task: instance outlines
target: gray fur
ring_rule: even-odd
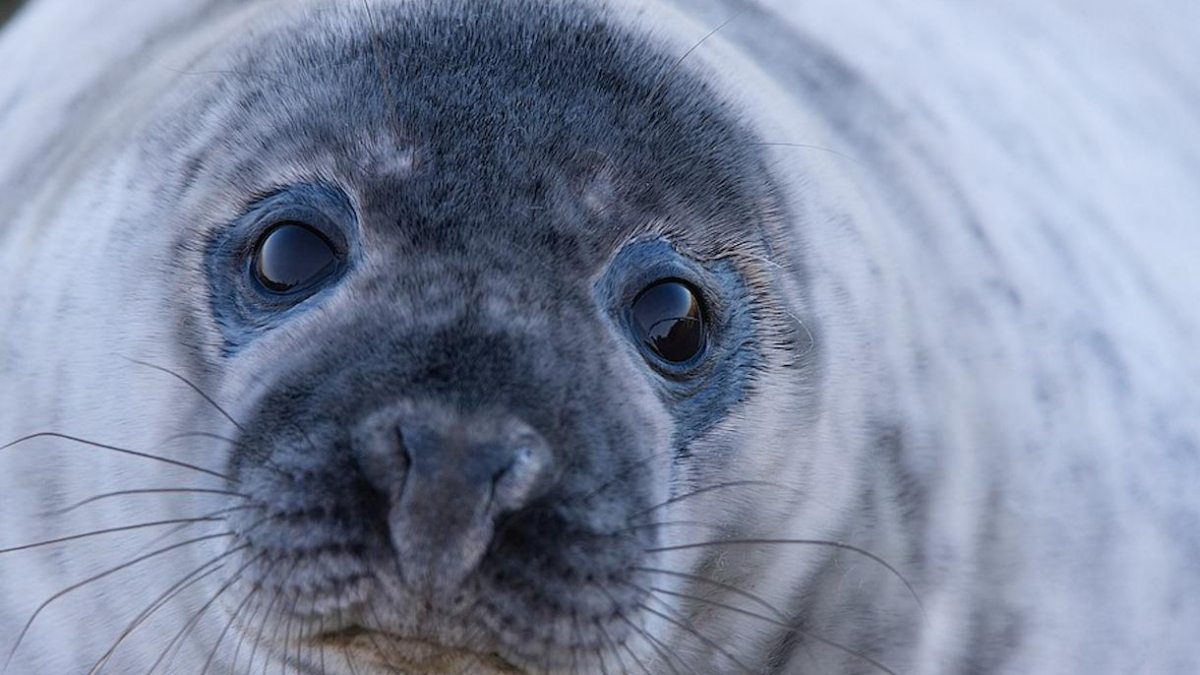
[[[85,672],[106,655],[105,672],[494,673],[1196,673],[1200,582],[1200,360],[1195,355],[1200,279],[1178,250],[1196,250],[1200,197],[1186,187],[1200,162],[1196,80],[1184,73],[1189,8],[1162,1],[1123,22],[1022,2],[998,11],[939,3],[747,4],[700,0],[644,7],[541,0],[359,3],[145,2],[104,13],[61,0],[41,0],[23,11],[0,39],[0,63],[29,63],[29,71],[0,78],[0,284],[0,442],[51,431],[190,464],[191,468],[48,436],[0,449],[0,548],[100,529],[213,514],[212,522],[157,526],[0,554],[0,636],[13,636],[9,673]],[[703,292],[710,345],[695,367],[656,367],[631,338],[626,310],[640,289],[660,278],[683,278]],[[247,254],[267,226],[298,218],[323,230],[342,256],[322,286],[288,300],[263,296],[246,276]],[[1139,92],[1095,83],[1102,70],[1141,76]],[[86,497],[149,487],[214,491],[115,495],[62,512]]]

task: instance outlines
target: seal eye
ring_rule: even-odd
[[[266,288],[277,293],[284,293],[317,280],[329,271],[336,261],[336,254],[328,240],[309,227],[298,223],[286,222],[274,226],[261,238],[255,252],[254,265],[255,278]]]
[[[706,332],[702,310],[697,295],[689,285],[677,280],[664,280],[647,287],[634,300],[632,306],[632,326],[637,337],[646,348],[665,361],[675,364],[681,364],[693,359],[704,350],[706,342]]]

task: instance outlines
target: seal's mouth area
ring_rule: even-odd
[[[469,672],[485,675],[519,675],[527,672],[496,653],[477,652],[462,647],[450,646],[420,638],[407,637],[370,629],[356,625],[314,636],[313,642],[338,648],[359,650],[371,654],[390,670],[401,668],[412,669],[433,675]]]

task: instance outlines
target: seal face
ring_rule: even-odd
[[[678,68],[678,56],[597,7],[573,3],[387,3],[241,21],[254,37],[220,39],[193,67],[233,75],[164,85],[163,104],[129,131],[135,163],[156,175],[152,184],[128,185],[142,211],[124,213],[130,237],[156,240],[155,262],[174,271],[153,302],[173,316],[170,366],[134,358],[134,365],[175,381],[168,406],[187,412],[157,430],[221,452],[195,463],[223,479],[224,504],[204,505],[227,529],[192,542],[192,564],[169,582],[208,590],[175,636],[206,635],[213,622],[204,668],[253,668],[255,658],[308,672],[333,649],[357,672],[443,672],[441,668],[566,672],[685,660],[650,627],[686,628],[690,620],[662,596],[688,575],[668,564],[665,529],[686,526],[715,534],[735,523],[712,517],[692,525],[665,520],[676,500],[700,503],[742,453],[731,419],[750,414],[762,371],[798,368],[804,346],[785,297],[773,294],[773,260],[786,210],[754,133],[702,77]],[[78,661],[171,667],[185,658],[160,636],[172,631],[131,625]],[[14,654],[39,663],[36,646],[18,644]]]
[[[215,223],[202,247],[190,231],[178,246],[202,252],[224,371],[253,372],[256,391],[229,412],[239,423],[228,465],[234,488],[256,505],[230,516],[241,566],[232,592],[283,597],[271,616],[307,640],[398,638],[495,655],[516,667],[565,669],[627,643],[644,622],[650,594],[643,569],[658,565],[651,550],[661,543],[652,514],[681,484],[672,463],[750,393],[763,341],[791,341],[787,324],[771,324],[766,300],[752,297],[753,255],[767,256],[766,229],[780,215],[765,163],[736,117],[691,77],[671,76],[669,58],[587,8],[480,6],[401,7],[382,11],[380,36],[353,14],[344,31],[312,36],[303,24],[259,37],[254,68],[343,61],[336,70],[294,69],[279,82],[252,83],[219,102],[229,112],[250,108],[281,91],[312,92],[268,109],[287,113],[282,122],[216,126],[238,153],[227,176],[203,153],[184,164],[207,167],[180,195],[215,181],[247,186],[245,213],[231,224]],[[303,181],[266,183],[274,168],[308,152],[316,138],[324,156]],[[214,113],[208,102],[178,111],[162,145],[192,144],[176,136]]]

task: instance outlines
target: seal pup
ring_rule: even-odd
[[[680,3],[628,8],[557,2],[144,2],[104,8],[41,0],[21,12],[0,41],[0,62],[23,65],[0,79],[0,310],[1,622],[7,673],[139,673],[1194,673],[1197,667],[1198,508],[1197,277],[1190,267],[1200,200],[1191,184],[1200,148],[1187,65],[1189,8],[1173,2],[1091,13],[1085,22],[1032,2],[987,9],[932,4],[903,10],[864,3]]]

